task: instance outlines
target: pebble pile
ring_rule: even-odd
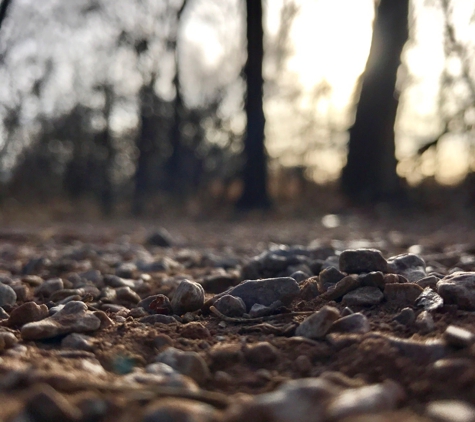
[[[144,245],[128,243],[97,245],[82,243],[40,249],[0,245],[0,396],[11,403],[0,412],[5,421],[107,421],[111,420],[217,422],[301,422],[369,420],[370,415],[380,415],[374,421],[475,421],[475,325],[475,313],[475,274],[466,267],[446,266],[432,256],[429,263],[413,252],[385,258],[380,250],[275,245],[255,257],[241,258],[176,247],[168,231],[160,230],[150,235]],[[450,314],[464,317],[463,324],[445,322]],[[455,390],[443,390],[445,379]]]

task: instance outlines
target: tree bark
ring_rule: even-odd
[[[395,92],[397,72],[401,62],[400,56],[408,37],[408,0],[381,0],[376,14],[370,51],[365,71],[362,78],[362,86],[354,124],[350,131],[350,136],[347,163],[342,172],[342,191],[352,200],[372,202],[391,199],[398,196],[402,191],[402,183],[396,172],[397,161],[395,155],[394,127],[398,104],[397,92]]]
[[[263,108],[263,86],[262,65],[264,52],[263,45],[262,6],[261,0],[246,0],[247,20],[247,60],[244,70],[247,88],[245,102],[245,110],[247,118],[247,126],[244,141],[244,165],[242,178],[243,182],[243,192],[237,204],[239,209],[249,209],[268,208],[270,204],[267,189],[267,156],[264,141],[265,118]]]

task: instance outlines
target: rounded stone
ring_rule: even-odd
[[[340,317],[340,313],[338,309],[333,307],[325,306],[303,321],[299,326],[296,331],[296,335],[312,339],[318,339],[322,338],[326,335],[334,321],[335,321]]]
[[[0,283],[0,307],[2,307],[8,305],[12,305],[16,302],[17,298],[17,296],[13,288],[7,285]]]
[[[41,320],[48,317],[49,312],[48,308],[45,304],[39,305],[33,302],[27,302],[12,310],[12,311],[8,320],[8,326],[21,326],[27,323]]]
[[[375,271],[388,272],[388,265],[385,259],[379,250],[373,249],[362,249],[346,250],[341,253],[339,259],[339,267],[340,271],[350,274],[351,273],[366,273]]]
[[[193,312],[200,309],[204,303],[204,288],[198,283],[186,279],[181,281],[174,293],[171,302],[171,306],[175,314],[182,315],[187,312]]]
[[[265,364],[273,362],[277,359],[278,355],[278,351],[273,345],[268,342],[259,342],[255,344],[249,345],[243,349],[244,356],[248,362],[256,364]]]
[[[217,310],[227,316],[232,317],[241,317],[246,311],[246,306],[243,300],[239,297],[234,296],[230,295],[224,295],[217,300],[214,304]]]

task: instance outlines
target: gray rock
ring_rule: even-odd
[[[247,345],[243,349],[244,356],[248,362],[255,364],[266,364],[272,362],[276,360],[278,356],[278,351],[275,346],[274,346],[268,342],[259,342],[255,344]]]
[[[351,275],[345,277],[341,280],[326,290],[321,296],[323,298],[327,300],[336,300],[342,298],[346,294],[351,291],[356,289],[356,288],[360,287],[360,281],[356,277]]]
[[[424,289],[427,287],[429,287],[433,290],[435,291],[437,289],[436,285],[439,280],[439,278],[433,275],[429,275],[415,282]]]
[[[54,279],[49,279],[43,282],[35,291],[35,295],[38,296],[48,297],[53,293],[59,290],[65,289],[64,288],[64,283],[62,279],[60,278],[52,278]]]
[[[249,316],[252,318],[257,318],[265,316],[272,315],[277,309],[282,307],[283,306],[282,302],[278,301],[277,301],[275,302],[274,302],[269,306],[262,305],[257,303],[253,305],[249,311]]]
[[[0,308],[0,320],[4,320],[9,318],[9,314],[1,307]]]
[[[388,272],[388,266],[386,261],[379,250],[373,249],[356,249],[352,250],[350,249],[342,252],[339,258],[339,270],[348,273],[367,273],[375,271]]]
[[[334,321],[335,321],[340,317],[340,313],[338,309],[333,307],[325,306],[303,321],[296,330],[296,335],[312,339],[321,339],[326,335]]]
[[[387,338],[390,344],[401,352],[401,354],[421,363],[433,362],[446,356],[450,351],[445,342],[438,340],[419,341],[408,339],[403,339],[388,336]]]
[[[406,278],[411,282],[414,282],[423,278],[426,277],[426,265],[424,259],[417,255],[411,253],[407,253],[392,257],[387,260],[388,266],[391,272],[402,275]]]
[[[254,400],[250,400],[235,404],[228,409],[223,419],[227,422],[257,421],[282,422],[322,422],[327,420],[325,413],[325,408],[328,400],[338,394],[340,389],[331,383],[321,378],[307,378],[303,379],[295,380],[285,382],[274,391],[256,396]]]
[[[118,301],[133,303],[133,304],[137,304],[141,300],[139,295],[135,292],[130,288],[130,287],[126,286],[124,287],[120,287],[116,289],[116,293]]]
[[[158,314],[154,314],[156,315],[151,315],[143,317],[138,321],[145,324],[150,324],[152,325],[158,323],[166,324],[177,323],[178,321],[173,316]]]
[[[21,335],[24,340],[37,340],[51,338],[70,333],[77,332],[76,333],[94,331],[100,328],[101,322],[99,318],[88,311],[85,303],[78,301],[73,301],[68,303],[59,311],[52,316],[42,320],[25,324],[21,329]]]
[[[204,288],[198,283],[186,279],[181,281],[174,293],[171,301],[171,305],[174,313],[178,315],[182,315],[187,312],[192,312],[202,308],[204,301]]]
[[[453,304],[457,305],[459,309],[467,310],[471,311],[475,310],[475,272],[456,272],[445,277],[437,282],[437,292],[444,300],[445,304]]]
[[[277,301],[281,301],[284,305],[288,305],[293,299],[297,297],[300,291],[298,283],[293,278],[287,277],[282,277],[259,280],[248,280],[241,283],[232,289],[227,293],[233,296],[239,297],[244,301],[247,310],[250,310],[253,305],[257,303],[268,306]]]
[[[17,299],[17,296],[13,288],[7,285],[0,283],[0,307],[2,307],[6,305],[14,305]]]
[[[353,314],[354,312],[350,307],[346,307],[342,310],[341,315],[343,317]]]
[[[439,400],[430,402],[427,405],[425,415],[429,417],[432,420],[438,422],[475,422],[475,407],[465,402],[457,400]]]
[[[91,339],[89,336],[77,333],[73,333],[66,336],[61,342],[61,346],[62,348],[78,350],[91,351],[93,350]]]
[[[290,275],[290,277],[296,280],[299,284],[301,283],[310,277],[311,277],[310,272],[305,272],[301,270],[297,270],[299,271],[292,272]]]
[[[434,311],[438,309],[443,307],[444,303],[443,298],[430,287],[426,287],[416,300],[415,303],[416,306],[424,308],[424,310],[429,311]]]
[[[241,317],[246,311],[246,306],[243,300],[239,297],[234,296],[230,295],[224,295],[217,300],[214,304],[217,310],[227,316],[232,317]]]
[[[460,348],[469,347],[475,343],[475,335],[471,332],[463,328],[452,325],[449,325],[446,329],[443,336],[447,344],[456,347],[462,347]]]
[[[415,322],[416,316],[414,311],[410,308],[404,308],[395,316],[393,320],[398,322],[399,323],[407,326],[411,325]]]
[[[169,232],[165,229],[163,228],[159,228],[154,232],[149,235],[146,240],[146,243],[153,246],[166,247],[172,247],[175,243],[172,237]]]
[[[446,380],[450,379],[452,381],[458,382],[461,380],[473,379],[475,372],[471,358],[448,358],[446,359],[440,359],[433,363],[432,367],[432,371],[438,379],[442,380]]]
[[[365,286],[367,287],[360,287],[355,290],[351,291],[344,295],[341,302],[347,306],[372,306],[380,303],[384,298],[382,291],[377,287]]]
[[[10,332],[0,332],[0,351],[3,350],[11,348],[17,344],[18,340],[14,334]]]
[[[223,273],[218,274],[213,274],[205,277],[199,281],[202,286],[207,293],[213,293],[218,294],[224,292],[228,289],[238,284],[238,279],[235,274]]]
[[[435,324],[432,315],[427,311],[422,311],[417,317],[415,322],[416,326],[422,334],[426,334],[434,330],[435,328]]]
[[[210,374],[208,366],[202,357],[197,352],[185,352],[175,348],[169,347],[158,355],[155,360],[155,362],[161,362],[167,364],[178,372],[191,378],[199,384],[201,384],[209,378]]]
[[[386,284],[384,290],[384,296],[388,302],[405,306],[414,305],[416,299],[420,296],[423,291],[421,287],[414,283],[396,283],[392,284]]]
[[[330,327],[329,332],[354,333],[364,334],[370,331],[370,324],[366,316],[361,313],[354,313],[347,316],[345,316],[335,321]]]
[[[383,291],[385,283],[384,275],[382,272],[378,271],[374,271],[366,274],[361,274],[357,277],[360,282],[361,286],[365,286],[376,287]]]
[[[388,411],[395,409],[401,401],[405,399],[405,394],[403,388],[398,384],[390,379],[383,382],[383,383],[348,389],[344,391],[332,400],[327,409],[327,414],[332,420],[353,417],[362,414],[371,414],[379,412]]]
[[[336,283],[345,277],[345,275],[336,268],[332,266],[325,269],[320,272],[319,277],[320,281],[324,284],[334,284]]]
[[[217,412],[215,410],[211,405],[191,400],[166,398],[153,403],[146,408],[142,422],[212,422],[216,421]]]

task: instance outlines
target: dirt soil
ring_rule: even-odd
[[[52,224],[39,227],[18,225],[0,228],[0,281],[15,287],[18,299],[12,304],[5,304],[0,333],[12,333],[14,337],[6,337],[0,356],[0,421],[70,420],[74,421],[233,420],[229,413],[231,407],[254,399],[260,394],[273,391],[290,380],[322,377],[344,389],[352,389],[393,380],[403,389],[403,394],[396,404],[367,411],[379,413],[379,419],[350,414],[345,420],[471,420],[470,405],[475,405],[475,348],[470,339],[458,347],[451,345],[444,354],[442,363],[428,351],[406,352],[397,346],[394,339],[409,339],[424,345],[435,339],[443,342],[447,326],[454,325],[475,333],[475,313],[447,303],[431,313],[434,323],[432,330],[424,331],[415,322],[401,323],[394,320],[403,308],[411,308],[417,317],[423,310],[415,304],[398,304],[384,299],[379,305],[350,307],[353,312],[360,312],[369,319],[370,331],[366,333],[328,335],[320,339],[308,339],[295,334],[296,327],[312,313],[327,305],[344,312],[345,305],[339,300],[327,300],[321,296],[301,295],[272,314],[259,318],[226,318],[205,308],[181,316],[173,323],[146,323],[139,321],[150,313],[138,308],[133,292],[143,299],[151,295],[162,294],[172,297],[178,282],[184,278],[201,283],[214,274],[215,285],[206,292],[206,300],[242,280],[242,269],[252,258],[276,245],[300,245],[331,249],[337,254],[346,249],[373,248],[380,250],[385,258],[410,251],[424,258],[428,271],[442,277],[454,270],[475,271],[475,232],[469,222],[428,216],[381,217],[360,214],[340,216],[338,220],[316,218],[288,219],[256,216],[236,221],[132,221]],[[102,278],[112,274],[134,282],[130,298],[103,300],[75,291],[69,292],[72,297],[87,304],[89,313],[101,311],[101,328],[87,332],[88,346],[75,348],[64,342],[65,334],[41,340],[23,339],[22,325],[9,323],[12,312],[26,302],[47,305],[49,312],[68,295],[38,294],[38,287],[46,280],[58,277],[65,281],[63,289],[78,289],[73,284],[76,277],[89,279],[89,285],[102,285]],[[204,377],[191,369],[178,385],[127,381],[129,374],[140,373],[169,347],[197,353],[205,363],[208,371]],[[190,419],[152,417],[152,407],[163,398],[177,398],[183,403],[207,403],[217,411],[211,417],[189,408]],[[428,405],[440,400],[454,400],[467,406],[461,418],[428,412]],[[172,247],[160,247],[147,242],[151,234],[161,226],[168,230]],[[137,265],[145,256],[163,264],[149,267]],[[267,415],[254,420],[288,421]],[[328,420],[341,420],[336,417],[328,416]]]

